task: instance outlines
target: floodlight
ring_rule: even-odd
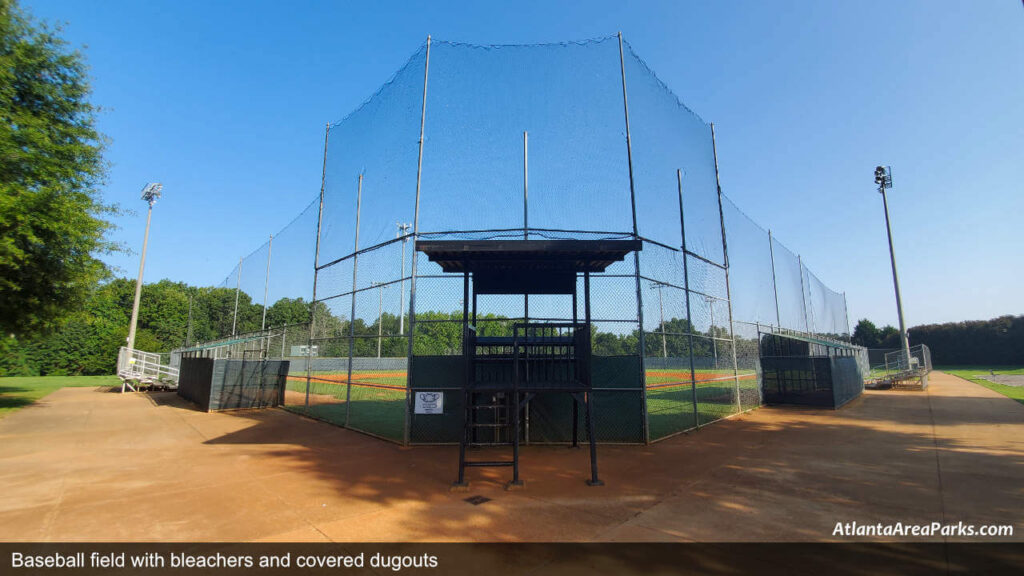
[[[161,197],[162,184],[158,183],[148,183],[141,193],[141,199],[145,200],[151,205],[153,205],[157,199]]]
[[[880,188],[891,188],[892,184],[891,169],[886,166],[877,166],[875,170],[875,183],[879,185]]]

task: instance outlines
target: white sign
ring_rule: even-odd
[[[417,414],[443,414],[443,404],[444,396],[442,392],[417,392],[415,395],[415,407],[414,412]]]

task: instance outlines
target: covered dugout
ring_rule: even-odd
[[[844,342],[814,337],[804,334],[776,332],[760,335],[759,340],[763,393],[765,404],[789,404],[819,406],[838,408],[861,395],[864,388],[864,380],[867,375],[866,349]]]

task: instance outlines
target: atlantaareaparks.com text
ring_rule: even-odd
[[[1013,536],[1014,530],[1012,525],[987,525],[977,526],[960,522],[953,524],[944,524],[940,522],[934,522],[927,524],[906,524],[899,522],[892,524],[861,524],[857,522],[837,522],[831,535],[844,537],[857,536],[915,536],[974,537]]]

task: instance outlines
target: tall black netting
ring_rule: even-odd
[[[625,42],[614,36],[579,42],[523,46],[482,46],[428,40],[380,89],[348,116],[327,128],[323,193],[296,220],[245,258],[222,283],[217,337],[245,350],[258,345],[266,357],[291,358],[286,404],[309,415],[399,442],[428,443],[457,441],[461,406],[464,288],[461,276],[448,274],[414,249],[420,240],[558,240],[641,239],[643,249],[591,278],[592,346],[599,439],[611,442],[639,442],[666,437],[760,405],[759,339],[778,328],[839,338],[849,335],[844,296],[828,288],[791,252],[719,192],[712,127],[684,105]],[[571,322],[574,317],[570,296],[478,296],[475,329],[480,336],[506,336],[517,322]],[[564,405],[530,406],[524,442],[563,441],[565,436]],[[444,395],[443,415],[417,415],[408,401],[417,389]],[[585,317],[584,299],[578,299],[575,319]]]

